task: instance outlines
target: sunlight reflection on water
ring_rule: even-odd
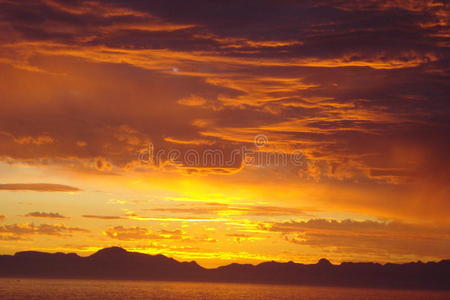
[[[306,300],[333,299],[339,300],[350,299],[406,299],[410,300],[423,299],[450,299],[450,292],[428,291],[412,291],[347,288],[298,286],[263,285],[243,284],[211,283],[169,282],[135,281],[95,280],[38,279],[0,279],[0,299],[37,299],[44,299],[49,300],[58,299],[126,299],[179,300],[185,299],[194,300],[210,299],[215,300],[230,300],[251,299],[260,300],[264,299],[279,300],[287,300],[302,299]]]

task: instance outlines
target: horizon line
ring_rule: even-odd
[[[88,258],[98,253],[103,250],[118,249],[124,250],[127,253],[136,253],[151,256],[162,256],[176,261],[180,263],[195,263],[201,267],[205,269],[216,269],[227,266],[232,265],[248,265],[257,266],[266,263],[274,263],[285,264],[289,263],[301,265],[309,265],[328,264],[334,266],[340,266],[344,264],[376,264],[381,266],[390,265],[400,265],[411,264],[415,263],[418,264],[439,263],[447,261],[450,261],[450,258],[443,258],[439,260],[431,261],[423,261],[419,260],[415,261],[397,262],[398,263],[390,262],[364,261],[342,261],[339,263],[332,263],[329,259],[324,257],[319,259],[316,263],[306,263],[296,262],[292,260],[286,261],[266,260],[255,264],[253,263],[246,263],[232,262],[228,264],[216,266],[217,267],[205,267],[200,264],[195,260],[187,261],[179,260],[175,258],[161,253],[155,254],[150,254],[142,252],[134,251],[130,251],[123,247],[117,246],[112,246],[108,247],[100,248],[91,254],[83,256],[76,252],[64,252],[58,251],[54,252],[50,252],[35,250],[30,250],[18,251],[13,254],[0,254],[0,256],[15,256],[21,253],[28,253],[32,252],[36,253],[55,254],[62,254],[67,255],[74,254],[81,258]]]

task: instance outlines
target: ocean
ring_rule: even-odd
[[[9,278],[0,278],[0,299],[5,300],[13,299],[22,300],[46,300],[79,299],[98,300],[102,299],[115,300],[139,299],[164,300],[250,300],[305,300],[334,299],[338,300],[359,299],[369,300],[374,299],[410,300],[423,299],[450,299],[450,291],[419,291],[354,288],[326,287],[276,285],[219,283],[173,282],[110,280],[35,279]]]

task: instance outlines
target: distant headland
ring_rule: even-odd
[[[339,286],[386,288],[423,289],[439,289],[450,290],[450,260],[443,260],[439,262],[416,262],[400,264],[357,263],[345,262],[338,265],[333,265],[326,259],[322,259],[316,264],[265,262],[255,265],[235,263],[213,269],[207,269],[202,267],[195,262],[181,262],[163,255],[151,255],[134,252],[129,252],[119,247],[103,248],[88,257],[82,257],[74,253],[49,253],[33,251],[18,252],[14,255],[0,255],[0,277],[73,278],[98,279],[157,280],[192,281],[258,283]]]

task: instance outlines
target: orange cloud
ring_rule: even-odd
[[[182,239],[184,234],[179,230],[172,231],[162,230],[158,232],[153,233],[146,228],[140,227],[129,227],[117,226],[115,227],[111,227],[105,230],[104,234],[111,238],[121,240],[127,241],[132,240],[141,240],[164,239]]]
[[[198,96],[192,95],[189,97],[180,99],[176,102],[182,105],[191,106],[201,106],[205,104],[206,102],[207,101],[203,98]]]

